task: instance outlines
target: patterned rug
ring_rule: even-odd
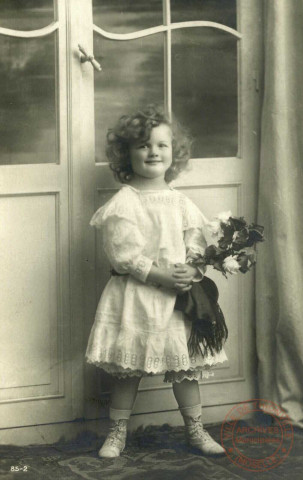
[[[103,442],[104,437],[97,437],[90,433],[83,434],[73,442],[42,446],[15,447],[11,446],[0,446],[0,480],[24,479],[33,480],[141,480],[235,480],[239,479],[278,480],[286,478],[290,480],[301,480],[303,476],[303,431],[295,430],[293,447],[289,456],[280,466],[266,472],[257,473],[244,470],[235,465],[225,456],[219,458],[205,457],[186,446],[184,440],[184,427],[171,427],[166,424],[161,427],[149,427],[137,431],[130,436],[127,443],[127,447],[121,456],[116,459],[101,459],[97,456],[97,452]],[[268,445],[248,445],[246,454],[253,456],[257,451],[258,457],[266,456]],[[209,432],[218,442],[220,438],[220,425],[207,427]],[[19,471],[9,472],[12,466],[19,467]],[[22,471],[26,465],[28,471]]]

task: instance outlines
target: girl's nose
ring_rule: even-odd
[[[158,151],[157,147],[151,147],[149,153],[150,157],[154,157],[158,156]]]

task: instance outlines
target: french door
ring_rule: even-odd
[[[250,219],[255,219],[256,185],[258,162],[258,135],[260,95],[258,81],[260,72],[261,32],[261,3],[257,1],[215,0],[200,1],[162,0],[130,2],[94,0],[91,12],[86,11],[88,23],[93,25],[93,40],[90,32],[87,40],[95,55],[102,62],[103,72],[94,74],[94,83],[89,77],[87,90],[94,89],[88,117],[95,119],[95,149],[86,161],[87,187],[91,197],[87,202],[87,223],[92,212],[107,201],[118,188],[108,168],[104,154],[106,131],[120,115],[134,111],[149,103],[164,104],[168,114],[174,113],[194,137],[191,169],[180,176],[175,185],[195,202],[209,218],[221,211],[231,210],[234,215],[244,215]],[[227,319],[229,334],[226,350],[229,361],[217,367],[214,376],[200,382],[206,421],[220,421],[231,404],[253,398],[255,390],[253,287],[253,274],[226,279],[214,272],[208,272],[218,285],[220,293],[220,303]],[[141,383],[132,419],[133,425],[164,421],[181,422],[170,385],[163,383],[162,375],[144,379]],[[87,234],[86,253],[88,271],[86,297],[87,338],[99,297],[109,276],[109,266],[102,252],[101,240],[98,233],[91,232]],[[93,367],[87,367],[88,393],[86,403],[88,416],[106,414],[106,402],[109,388],[108,377]]]
[[[0,102],[1,116],[0,177],[1,240],[0,347],[0,423],[2,443],[34,442],[41,443],[55,440],[42,425],[58,425],[82,415],[82,361],[80,344],[82,323],[81,311],[82,302],[78,300],[77,262],[73,262],[81,248],[74,232],[73,202],[74,188],[73,180],[74,164],[72,89],[71,68],[73,49],[70,43],[71,17],[68,5],[63,1],[44,0],[39,3],[27,0],[18,3],[6,1],[0,3],[1,97]]]
[[[0,425],[3,443],[22,441],[34,442],[54,441],[57,434],[47,437],[48,426],[67,428],[68,422],[83,416],[88,419],[105,417],[109,385],[107,376],[91,366],[84,365],[84,353],[97,302],[108,277],[108,265],[103,255],[98,235],[88,227],[90,217],[118,188],[109,171],[104,154],[105,132],[119,116],[150,103],[163,104],[170,115],[172,111],[194,136],[192,167],[179,178],[175,185],[191,198],[208,217],[224,209],[254,219],[258,154],[260,53],[261,49],[261,9],[259,0],[191,0],[138,0],[131,2],[120,0],[43,0],[38,5],[32,0],[24,0],[21,7],[6,1],[0,2],[1,97],[0,101],[1,115],[0,176],[1,240]],[[211,273],[219,288],[221,305],[225,313],[230,333],[226,349],[229,361],[216,369],[215,376],[201,381],[201,391],[208,422],[223,419],[228,404],[248,399],[254,395],[253,274],[227,280]],[[170,385],[163,383],[161,375],[142,380],[132,421],[133,425],[144,422],[179,421]],[[89,61],[82,64],[79,43],[102,64],[102,72],[95,71]]]

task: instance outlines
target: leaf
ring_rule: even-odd
[[[233,242],[233,247],[235,250],[239,250],[244,247],[247,246],[247,243],[249,239],[249,230],[245,227],[240,230],[236,232],[235,231]]]
[[[258,231],[259,230],[254,229],[250,229],[249,232],[249,238],[247,242],[247,246],[252,246],[256,243],[259,242],[263,242],[264,240],[263,234]]]
[[[213,263],[213,268],[217,270],[223,272],[221,273],[225,273],[225,271],[222,265],[222,263],[223,262],[217,261]]]
[[[230,217],[229,220],[230,223],[233,227],[235,231],[238,231],[242,229],[242,228],[247,226],[247,222],[244,219],[244,217]]]
[[[246,247],[246,244],[242,245],[244,244],[239,244],[233,243],[232,246],[233,251],[236,252],[240,251],[245,245]]]
[[[260,225],[255,224],[252,224],[248,227],[249,231],[249,237],[248,246],[251,246],[258,242],[263,242],[264,240],[264,236],[263,231],[264,233],[264,227]]]
[[[251,263],[253,264],[257,263],[256,262],[257,255],[255,251],[252,251],[252,252],[248,254],[248,257]]]
[[[204,266],[208,265],[207,260],[208,259],[203,256],[198,257],[200,258],[194,259],[194,261],[192,263],[197,266]]]
[[[244,255],[247,257],[252,264],[256,263],[256,259],[257,255],[255,250],[254,249],[249,247],[250,248],[245,248],[243,251],[239,252],[238,256],[243,254]]]
[[[247,228],[257,230],[263,237],[264,230],[264,226],[259,225],[254,223],[253,223]]]
[[[221,255],[222,251],[220,248],[215,245],[212,244],[212,245],[207,246],[205,250],[204,255],[205,257],[211,259],[211,258],[215,258],[220,255]]]
[[[226,224],[222,222],[221,223],[221,228],[223,232],[225,237],[228,238],[229,236],[231,239],[235,231],[235,228],[230,224]]]

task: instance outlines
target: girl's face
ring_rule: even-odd
[[[172,133],[170,127],[165,124],[160,124],[159,126],[152,128],[150,138],[146,141],[136,141],[130,145],[130,159],[133,171],[138,176],[151,179],[160,177],[164,178],[165,173],[172,164]]]

